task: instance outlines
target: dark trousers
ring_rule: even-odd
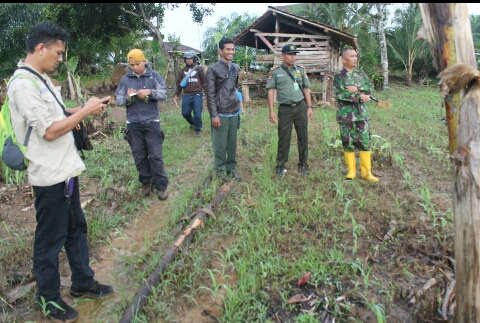
[[[94,283],[94,273],[89,264],[89,251],[87,241],[87,223],[80,203],[78,177],[73,180],[73,191],[69,200],[65,197],[66,193],[66,183],[62,182],[54,185],[45,187],[33,186],[35,197],[36,218],[37,224],[35,234],[33,262],[33,269],[37,285],[37,297],[40,302],[40,296],[44,297],[46,302],[51,301],[59,302],[61,298],[60,292],[59,253],[64,246],[72,274],[71,278],[72,284],[80,288],[90,288]]]
[[[164,165],[162,153],[164,140],[165,136],[159,122],[149,122],[151,123],[141,124],[128,123],[127,126],[126,138],[131,148],[136,168],[139,174],[139,180],[142,185],[153,184],[157,190],[162,191],[167,189],[168,183],[168,177],[164,169]]]
[[[231,117],[220,117],[221,126],[218,128],[211,127],[211,134],[214,157],[214,169],[217,171],[230,173],[237,171],[236,167],[237,163],[236,157],[237,143],[237,135],[239,118],[238,115]]]
[[[182,100],[182,114],[185,119],[190,125],[194,125],[196,131],[200,131],[203,125],[202,122],[203,95],[202,93],[193,94],[189,95],[184,94]],[[193,112],[193,118],[192,115],[192,110]]]
[[[294,125],[297,136],[297,141],[299,157],[299,161],[298,166],[303,165],[307,166],[308,152],[308,123],[307,106],[304,100],[295,107],[280,105],[278,109],[278,135],[279,139],[278,143],[276,164],[277,162],[277,168],[284,167],[288,160],[292,131],[292,125]]]

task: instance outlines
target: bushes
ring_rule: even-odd
[[[374,72],[371,76],[371,80],[374,86],[374,88],[376,91],[380,91],[383,90],[383,82],[384,78],[381,74],[375,73]]]

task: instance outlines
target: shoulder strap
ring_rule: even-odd
[[[22,76],[27,78],[32,81],[33,85],[34,84],[38,89],[39,87],[33,78],[31,77],[27,74],[14,74],[16,75],[12,76],[8,82],[7,87],[17,78]],[[29,126],[24,140],[23,146],[27,147],[29,140],[29,138],[31,134],[32,130],[32,126]]]
[[[57,97],[53,91],[52,91],[47,82],[39,73],[28,67],[24,66],[23,66],[18,69],[24,69],[30,72],[36,76],[43,81],[43,82],[47,88],[51,93],[53,95],[57,102],[61,107],[65,115],[68,117],[69,115],[66,110],[64,106]]]
[[[291,73],[285,66],[286,65],[281,64],[281,68],[285,70],[290,77],[293,78],[291,79],[295,81],[293,82],[296,82],[295,78]]]
[[[193,72],[198,66],[197,64],[196,66],[191,69],[186,75],[187,78],[190,77],[190,76]]]

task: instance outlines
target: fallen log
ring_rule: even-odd
[[[417,291],[408,303],[409,304],[414,304],[426,291],[437,283],[436,279],[434,278],[432,278],[424,284],[421,289]]]
[[[168,265],[173,262],[179,250],[187,246],[193,237],[199,226],[203,228],[205,219],[210,215],[204,211],[209,210],[213,214],[227,195],[237,184],[235,181],[231,181],[222,186],[221,190],[205,208],[199,210],[191,222],[167,250],[159,261],[157,265],[147,279],[134,298],[130,306],[125,310],[124,314],[120,320],[120,323],[131,323],[134,314],[139,312],[151,294],[151,289],[159,284],[164,273]]]
[[[189,219],[189,220],[193,217],[192,214],[195,205],[202,205],[204,202],[202,194],[203,191],[208,185],[212,180],[214,175],[214,171],[212,170],[207,177],[202,185],[202,187],[195,190],[191,200],[188,206],[185,211],[185,215],[177,221],[177,225],[172,229],[171,234],[172,236],[176,236],[182,229],[184,224],[184,220]]]

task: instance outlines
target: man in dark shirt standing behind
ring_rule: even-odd
[[[211,135],[214,154],[214,169],[217,174],[222,176],[224,172],[234,180],[241,180],[237,172],[237,162],[236,157],[238,124],[239,120],[239,100],[235,91],[237,87],[239,71],[239,66],[231,62],[235,52],[234,41],[229,38],[222,38],[219,43],[218,51],[221,57],[219,61],[208,68],[206,75],[206,88],[207,104],[211,118]]]
[[[191,128],[195,130],[195,134],[198,138],[203,125],[202,120],[203,98],[203,93],[205,90],[206,85],[204,68],[197,63],[198,59],[195,51],[191,50],[184,53],[183,57],[186,64],[184,68],[179,72],[175,95],[173,99],[174,103],[177,104],[177,99],[183,89],[182,108],[182,114],[185,119],[190,125]],[[187,74],[189,74],[188,80],[186,86],[182,87],[180,84]],[[192,115],[192,109],[193,111],[193,118]]]

